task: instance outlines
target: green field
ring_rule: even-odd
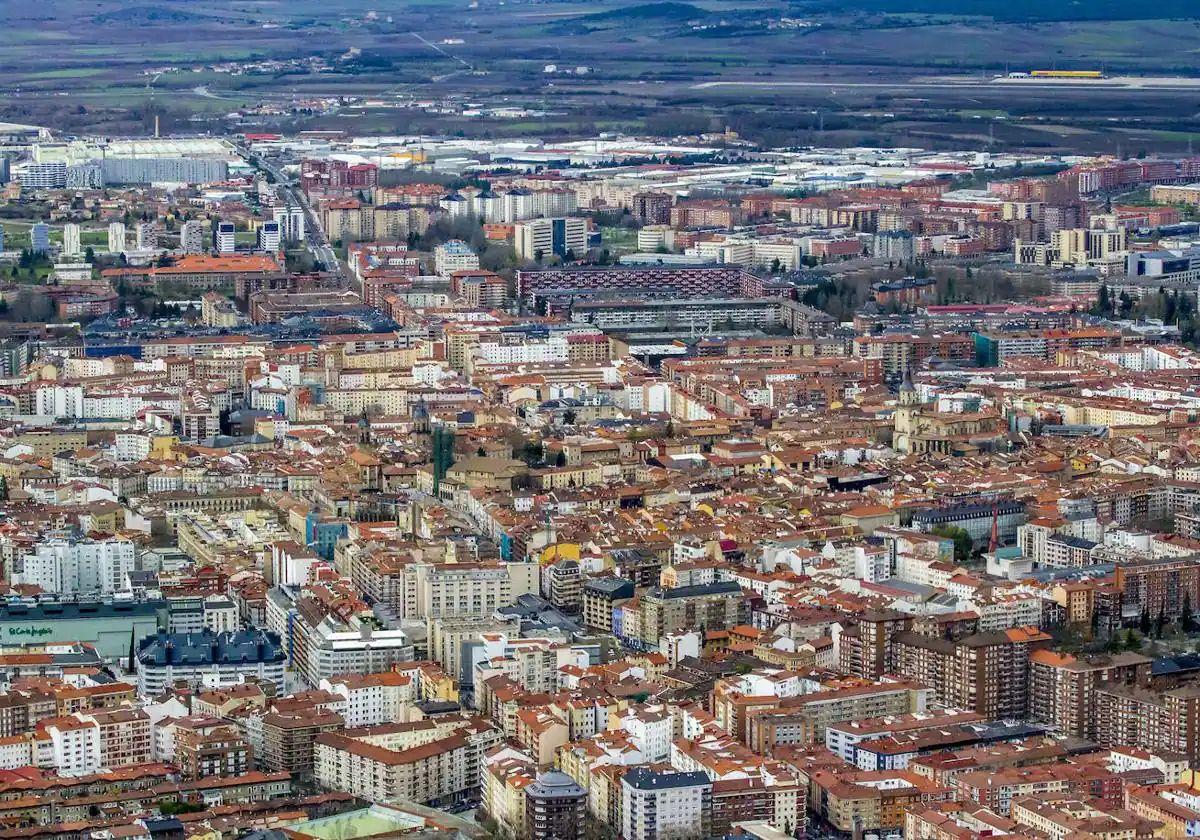
[[[271,0],[213,0],[204,4],[159,0],[131,6],[111,0],[57,0],[51,5],[10,4],[0,36],[0,120],[47,125],[64,133],[145,134],[158,118],[164,133],[230,130],[229,112],[262,103],[290,107],[318,97],[414,97],[452,103],[489,103],[559,112],[549,118],[513,121],[466,118],[453,113],[346,107],[341,111],[255,116],[247,123],[268,130],[336,128],[366,133],[435,133],[485,137],[537,134],[553,139],[611,132],[690,134],[729,126],[762,145],[877,144],[1117,152],[1122,131],[1134,131],[1149,151],[1180,151],[1200,133],[1195,91],[1134,90],[1108,92],[987,85],[996,74],[1040,68],[1101,69],[1110,74],[1197,75],[1200,5],[1167,0],[1147,10],[1110,0],[1017,0],[1002,5],[989,0],[877,0],[851,5],[827,0],[542,0],[484,0],[473,9],[463,0],[417,0],[391,8],[363,0],[275,2]],[[972,81],[972,88],[904,88],[936,77]],[[214,64],[267,60],[285,63],[216,73]],[[587,74],[544,73],[546,64],[590,68]],[[713,81],[755,82],[763,87],[700,87]]]

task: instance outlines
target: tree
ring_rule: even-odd
[[[482,445],[477,448],[476,454],[480,457],[486,457],[486,451]]]
[[[1119,309],[1122,317],[1128,317],[1132,311],[1135,303],[1127,291],[1122,291],[1119,296]]]
[[[1153,635],[1155,639],[1160,639],[1162,638],[1166,622],[1164,608],[1160,606],[1160,609],[1154,621],[1154,628]]]
[[[567,458],[564,451],[560,449],[557,454],[555,460],[555,467],[565,467],[567,464]]]
[[[1134,630],[1131,629],[1127,631],[1125,639],[1125,648],[1130,651],[1136,651],[1141,649],[1141,640],[1139,636]]]
[[[534,466],[540,462],[542,458],[542,448],[540,444],[534,441],[526,441],[519,450],[518,457],[530,466]]]
[[[1094,313],[1100,315],[1105,315],[1111,312],[1111,298],[1109,289],[1106,283],[1102,283],[1099,288],[1097,302]]]
[[[1185,593],[1180,615],[1180,625],[1183,632],[1188,633],[1196,632],[1196,625],[1189,593]]]
[[[574,425],[578,416],[575,411],[571,409],[567,409],[563,415],[563,423],[566,425]]]
[[[1150,633],[1152,626],[1151,616],[1148,607],[1144,607],[1139,617],[1139,623],[1138,628],[1143,636],[1147,635]]]
[[[974,542],[969,533],[961,527],[950,525],[939,525],[933,529],[932,534],[953,540],[954,546],[954,557],[956,562],[962,563],[969,559],[973,550]]]

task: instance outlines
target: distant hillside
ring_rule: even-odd
[[[709,15],[707,11],[688,3],[673,2],[650,3],[630,6],[582,16],[577,21],[586,23],[612,21],[662,20],[684,21]]]
[[[550,25],[548,31],[564,35],[580,35],[599,32],[613,33],[622,30],[627,30],[627,34],[637,34],[646,35],[650,29],[660,35],[665,27],[671,29],[686,24],[686,22],[709,17],[711,13],[692,4],[667,0],[666,2],[648,3],[627,6],[565,19]]]
[[[211,18],[185,11],[157,6],[131,6],[102,13],[93,17],[93,22],[100,24],[120,23],[125,24],[150,23],[182,23],[204,21],[211,21]]]
[[[989,17],[1001,22],[1089,21],[1200,18],[1200,4],[1192,0],[1162,0],[1148,7],[1122,0],[859,0],[852,10],[870,12],[976,16]],[[837,14],[848,10],[843,0],[800,0],[795,4],[797,12],[821,12]]]

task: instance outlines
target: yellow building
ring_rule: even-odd
[[[458,702],[460,697],[457,682],[439,666],[433,663],[425,663],[420,667],[418,688],[423,701],[435,701]]]
[[[911,384],[906,382],[900,389],[899,404],[895,411],[892,446],[899,452],[910,454],[938,453],[943,454],[971,454],[980,450],[980,444],[996,440],[1002,434],[1000,419],[996,413],[989,411],[963,412],[941,412],[932,407],[923,406]]]

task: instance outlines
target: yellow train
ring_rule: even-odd
[[[1034,70],[1029,73],[1031,77],[1048,78],[1085,79],[1097,79],[1105,77],[1103,71],[1095,70]]]

